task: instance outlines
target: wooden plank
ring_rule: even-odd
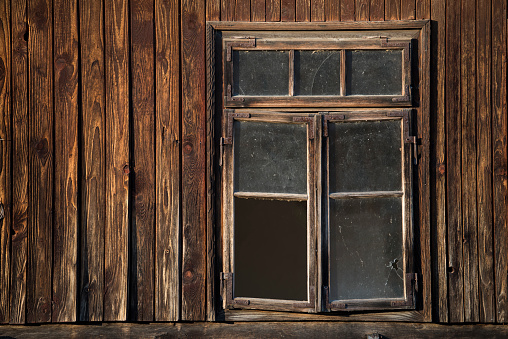
[[[463,242],[464,282],[464,322],[479,321],[478,312],[479,303],[478,294],[478,247],[477,190],[475,183],[477,179],[476,159],[477,155],[476,148],[476,87],[475,42],[475,9],[474,2],[467,0],[463,0],[461,12],[461,73],[461,123],[462,137],[461,141],[462,175],[462,210],[463,232],[462,238]]]
[[[401,4],[400,17],[403,20],[412,20],[416,18],[416,4],[415,0],[401,0]]]
[[[77,279],[78,186],[78,48],[77,1],[54,0],[54,52],[55,94],[54,98],[55,116],[55,153],[54,158],[55,182],[54,203],[55,213],[53,235],[54,239],[53,262],[53,303],[52,322],[69,322],[76,321]]]
[[[448,281],[449,321],[456,323],[464,321],[464,291],[462,249],[462,211],[460,199],[461,195],[461,130],[460,99],[461,95],[460,72],[460,21],[460,2],[446,2],[446,91],[446,167],[447,216],[448,266]]]
[[[507,169],[508,165],[507,156],[507,147],[506,143],[508,126],[506,112],[507,108],[506,85],[506,66],[507,26],[506,22],[507,8],[506,1],[498,0],[492,0],[492,31],[496,33],[492,35],[492,108],[493,176],[493,216],[495,272],[496,319],[498,323],[506,323],[508,319],[508,278],[506,272],[508,272],[508,236],[507,213]]]
[[[0,155],[0,213],[2,214],[0,218],[0,287],[0,323],[8,323],[10,319],[10,268],[11,254],[10,250],[12,219],[12,204],[11,199],[12,195],[11,160],[11,149],[12,145],[11,128],[11,69],[11,42],[10,27],[11,23],[10,12],[10,3],[6,1],[1,1],[0,4]]]
[[[341,0],[340,3],[340,16],[341,14],[340,20],[343,21],[355,21],[355,0]]]
[[[251,5],[250,3],[251,9],[251,16],[250,20],[253,21],[265,21],[265,0],[251,0]],[[207,5],[208,7],[208,2]]]
[[[176,321],[180,319],[180,232],[180,85],[180,67],[179,14],[180,8],[175,1],[157,0],[156,5],[156,92],[156,196],[156,230],[155,291],[155,321]]]
[[[281,0],[281,21],[291,22],[296,20],[296,0]]]
[[[311,21],[319,22],[321,21],[325,21],[325,1],[323,0],[312,0],[311,5],[310,13],[311,15]],[[298,9],[297,7],[297,11],[298,13]]]
[[[205,147],[205,108],[206,96],[205,79],[206,75],[205,66],[205,1],[183,0],[181,4],[181,14],[182,22],[181,26],[182,48],[181,55],[182,65],[182,93],[187,94],[182,97],[182,173],[181,196],[183,237],[182,246],[182,319],[192,321],[205,320],[206,306],[205,296],[206,264],[206,234]]]
[[[435,2],[437,0],[416,0],[416,6],[415,4],[416,10],[416,19],[418,20],[427,19],[431,19],[431,8],[433,12],[434,11],[432,8],[431,4]],[[438,5],[439,8],[442,8],[442,6]],[[445,23],[445,20],[441,22]]]
[[[401,15],[401,0],[385,0],[385,20],[400,20],[401,18],[400,13]]]
[[[306,22],[311,21],[311,0],[296,0],[296,9],[295,20],[299,22]]]
[[[385,0],[370,0],[370,11],[369,9],[370,16],[370,20],[373,21],[379,21],[384,20],[385,4]]]
[[[442,322],[448,322],[448,301],[447,250],[446,235],[447,231],[446,220],[446,130],[445,91],[446,75],[445,71],[446,51],[446,26],[442,24],[446,19],[446,5],[445,0],[433,0],[431,18],[439,24],[432,26],[431,83],[436,85],[431,86],[431,134],[435,135],[431,154],[435,154],[431,173],[431,201],[435,203],[430,207],[433,212],[432,221],[434,228],[431,234],[435,234],[432,245],[435,249],[433,261],[435,282],[432,290],[435,318]]]
[[[340,21],[340,1],[334,0],[326,0],[325,3],[325,15],[326,21]]]
[[[155,207],[155,127],[154,117],[155,109],[154,76],[154,2],[150,0],[130,2],[131,46],[131,59],[132,121],[133,169],[131,189],[133,197],[130,250],[130,265],[129,316],[131,321],[154,321],[154,273]]]
[[[235,10],[235,0],[221,0],[221,21],[232,21],[234,20]]]
[[[106,129],[106,214],[105,237],[105,262],[104,321],[119,321],[126,320],[127,312],[127,278],[128,244],[129,175],[130,171],[129,162],[129,96],[128,23],[127,0],[105,1],[105,67],[106,89],[106,110],[105,115]]]
[[[476,140],[478,153],[477,162],[477,197],[478,219],[478,229],[479,297],[479,320],[483,323],[495,322],[494,260],[493,241],[492,180],[492,128],[491,121],[492,117],[491,104],[491,65],[492,53],[491,38],[492,12],[491,1],[477,1],[476,30],[476,64],[478,75],[476,80],[477,100],[477,117]]]
[[[29,205],[28,232],[29,230],[27,285],[27,322],[34,323],[47,322],[51,321],[52,241],[53,177],[53,92],[52,37],[53,17],[51,0],[37,0],[30,3],[28,7],[29,39],[29,77],[30,81],[29,90],[29,114],[30,118],[29,141],[30,148],[29,159]]]
[[[356,0],[355,7],[355,17],[356,21],[368,21],[370,18],[370,1],[368,0]]]
[[[281,0],[265,0],[266,5],[265,14],[266,21],[272,22],[281,20]]]
[[[208,0],[206,4],[206,20],[209,21],[218,21],[220,20],[221,10],[221,0]],[[264,4],[263,6],[263,11],[264,9]],[[159,0],[154,0],[157,1]],[[156,15],[157,17],[157,12]]]
[[[28,187],[28,83],[28,57],[27,53],[28,47],[28,28],[26,24],[27,16],[25,0],[16,0],[11,2],[12,54],[12,97],[13,131],[12,137],[13,147],[12,166],[13,172],[13,190],[12,203],[13,215],[11,241],[11,270],[10,323],[15,324],[25,323],[26,307],[26,280],[27,258]]]
[[[79,10],[80,14],[81,78],[82,116],[82,132],[81,141],[83,149],[81,172],[82,173],[80,251],[80,281],[79,286],[80,294],[79,317],[80,321],[102,321],[104,313],[103,303],[104,287],[104,234],[106,213],[105,158],[105,81],[104,58],[104,1],[80,0]]]
[[[250,21],[251,10],[250,5],[250,0],[235,0],[234,12],[234,20],[237,21]]]

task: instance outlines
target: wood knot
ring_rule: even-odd
[[[446,171],[446,167],[445,164],[440,164],[438,168],[438,172],[442,175],[444,175]]]
[[[193,150],[193,146],[192,143],[188,142],[186,142],[183,147],[183,150],[185,154],[191,154]]]
[[[128,164],[124,166],[123,169],[124,174],[126,174],[126,175],[130,173],[130,168]]]

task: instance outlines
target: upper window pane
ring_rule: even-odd
[[[315,50],[311,51],[304,50],[300,51],[295,51],[295,95],[340,95],[340,51],[334,50]]]
[[[347,73],[346,77],[347,89],[347,95],[402,95],[402,50],[356,50],[354,51],[346,51],[346,65]]]
[[[241,51],[233,51],[233,95],[258,96],[285,96],[289,95],[289,51]]]

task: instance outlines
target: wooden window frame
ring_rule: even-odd
[[[431,322],[432,316],[430,234],[430,223],[429,152],[430,104],[429,100],[430,76],[429,70],[430,58],[430,22],[426,20],[410,20],[412,21],[378,22],[281,23],[211,22],[207,23],[207,187],[208,194],[207,205],[207,308],[208,320],[225,321],[284,321],[307,320],[345,321],[392,321]],[[262,34],[267,31],[279,31],[297,35],[303,32],[329,35],[337,32],[365,37],[385,36],[394,41],[409,35],[414,46],[411,65],[413,72],[417,71],[417,78],[413,78],[411,106],[414,112],[413,127],[416,135],[418,167],[414,171],[414,203],[415,271],[419,276],[413,287],[419,292],[414,300],[415,310],[355,312],[345,313],[341,311],[324,314],[299,313],[242,309],[231,310],[223,308],[222,300],[218,297],[223,288],[219,273],[224,271],[223,263],[224,247],[222,239],[223,229],[221,192],[220,151],[223,147],[218,141],[219,132],[224,122],[222,111],[226,107],[225,102],[226,94],[221,80],[223,69],[214,66],[222,64],[222,53],[215,53],[222,51],[222,39],[226,37],[249,37],[249,33]],[[308,100],[309,107],[302,108],[298,107],[264,108],[268,111],[298,112],[323,111],[322,107],[342,107],[329,102],[320,106]],[[323,300],[322,290],[316,289],[318,304]]]

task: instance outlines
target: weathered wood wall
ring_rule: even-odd
[[[152,321],[205,320],[211,311],[206,298],[214,293],[208,288],[206,210],[206,114],[205,21],[338,21],[432,19],[431,98],[431,196],[432,300],[433,320],[441,322],[508,322],[507,135],[506,78],[507,3],[503,0],[188,0],[0,0],[0,203],[0,319],[1,323],[97,321]]]

